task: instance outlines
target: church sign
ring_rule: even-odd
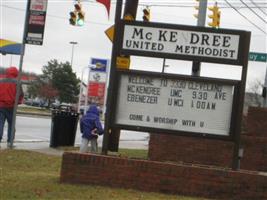
[[[177,134],[177,131],[187,134],[203,135],[217,137],[224,137],[230,139],[233,134],[233,128],[231,125],[234,119],[233,105],[237,102],[236,95],[238,88],[238,81],[234,81],[217,79],[211,79],[196,77],[155,73],[131,70],[131,72],[119,71],[119,79],[115,123],[118,126],[127,126],[132,129],[153,132],[172,132]]]
[[[154,23],[152,28],[149,24],[145,26],[141,23],[137,22],[124,22],[121,38],[121,54],[138,55],[144,55],[152,57],[160,57],[189,60],[198,60],[202,62],[206,62],[229,63],[238,65],[242,63],[242,57],[244,54],[241,41],[243,40],[245,36],[242,31],[238,31],[223,29],[225,30],[199,27],[192,29],[192,26],[188,26]]]

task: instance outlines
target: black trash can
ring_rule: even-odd
[[[74,146],[76,133],[78,121],[79,121],[79,114],[76,112],[70,110],[72,109],[64,109],[60,108],[57,110],[53,110],[52,113],[51,131],[50,140],[50,147],[67,146]]]

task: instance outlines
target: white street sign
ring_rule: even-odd
[[[237,60],[238,58],[239,43],[240,37],[239,35],[222,33],[206,32],[195,31],[163,28],[146,27],[142,26],[132,25],[125,25],[124,29],[122,49],[127,50],[141,51],[157,53],[164,53],[178,55],[182,55],[204,57],[221,58],[219,59]]]

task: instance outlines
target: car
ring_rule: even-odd
[[[66,111],[77,112],[77,108],[72,104],[68,103],[55,103],[57,102],[53,103],[52,104],[51,108],[54,109],[62,110]]]
[[[80,106],[79,112],[81,115],[85,114],[85,112],[89,109],[89,105],[85,106],[86,105],[81,105],[83,106]]]
[[[40,107],[44,107],[44,106],[46,102],[40,99],[26,99],[25,101],[24,99],[24,104],[31,106]]]

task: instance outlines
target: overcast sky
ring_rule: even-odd
[[[104,32],[108,28],[114,24],[115,1],[112,1],[111,7],[110,18],[107,17],[107,13],[103,5],[91,0],[86,0],[82,1],[83,9],[86,14],[86,24],[82,27],[77,27],[69,25],[69,12],[73,10],[74,6],[74,1],[70,0],[48,0],[48,4],[44,38],[44,42],[42,46],[30,45],[26,45],[23,67],[23,71],[41,73],[42,66],[46,65],[49,60],[56,59],[62,62],[71,61],[72,46],[69,42],[74,41],[79,43],[74,47],[73,68],[74,72],[80,77],[84,68],[88,65],[92,57],[98,58],[111,59],[111,54],[112,44],[107,37]],[[267,53],[266,45],[267,33],[267,4],[266,0],[218,0],[218,6],[221,7],[221,28],[245,30],[251,32],[251,39],[250,52],[256,52]],[[197,20],[192,16],[196,12],[193,6],[197,4],[195,0],[178,1],[156,0],[152,1],[148,0],[139,0],[139,5],[137,13],[137,20],[142,20],[142,11],[145,5],[150,5],[151,15],[151,21],[158,22],[189,25],[196,26]],[[26,0],[0,0],[0,38],[15,41],[21,43],[23,34],[26,5]],[[202,64],[201,76],[206,76],[233,79],[240,79],[241,67],[210,64]],[[131,68],[142,69],[161,72],[163,59],[147,58],[134,57],[131,61]],[[247,88],[256,80],[264,82],[267,63],[253,62],[249,62]],[[172,73],[191,74],[191,62],[178,61],[166,59],[166,64],[170,66],[164,71]],[[13,55],[0,56],[0,66],[7,67],[11,64],[19,67],[19,56]],[[215,0],[209,0],[209,5],[214,4]],[[211,20],[207,17],[206,24]],[[230,8],[228,2],[235,8]],[[250,7],[246,9],[246,4]]]

